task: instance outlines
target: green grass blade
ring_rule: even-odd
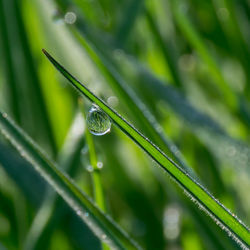
[[[8,175],[16,184],[22,192],[26,197],[29,202],[35,207],[39,207],[41,205],[41,201],[43,200],[45,195],[46,187],[44,180],[40,178],[40,177],[30,164],[26,161],[10,146],[5,143],[0,142],[0,162],[1,168],[3,168]],[[39,196],[36,194],[39,193]],[[32,188],[29,187],[32,186]]]
[[[86,127],[85,134],[86,138],[86,142],[88,146],[89,152],[89,160],[92,168],[93,168],[91,172],[93,191],[94,191],[94,199],[96,203],[96,204],[102,211],[106,213],[107,212],[106,207],[104,193],[101,176],[101,170],[98,166],[98,159],[94,142],[93,136],[90,132]],[[80,108],[83,118],[86,119],[86,114],[82,100],[80,100],[79,103]],[[102,245],[102,250],[109,249],[109,248],[104,242]]]
[[[182,167],[191,175],[195,178],[197,177],[192,169],[187,164],[177,147],[163,132],[161,127],[145,104],[140,99],[130,86],[128,85],[126,81],[119,73],[116,68],[111,56],[110,44],[114,44],[113,39],[109,40],[108,45],[99,41],[107,35],[99,30],[97,33],[93,32],[93,28],[90,24],[86,25],[86,22],[79,17],[77,23],[77,31],[74,29],[70,29],[79,42],[85,49],[99,70],[105,77],[108,83],[120,99],[122,99],[126,106],[133,116],[133,117],[149,137],[162,148]],[[61,2],[57,4],[65,11],[67,8],[67,4],[62,4]]]
[[[53,163],[52,163],[32,140],[18,127],[9,119],[5,113],[0,113],[0,131],[13,145],[19,151],[21,155],[31,163],[34,168],[61,196],[68,204],[89,227],[96,235],[99,239],[113,247],[120,249],[138,249],[139,247],[107,216],[76,186],[72,180]]]
[[[173,8],[172,9],[174,18],[178,26],[186,38],[187,40],[200,56],[207,65],[211,74],[211,75],[224,95],[224,100],[226,104],[234,110],[236,109],[237,105],[237,98],[231,90],[228,84],[225,80],[216,62],[213,57],[208,50],[203,40],[192,24],[186,16],[181,9],[181,1],[172,1]]]
[[[146,106],[140,99],[134,91],[128,85],[124,79],[118,72],[115,68],[111,58],[106,55],[101,49],[100,46],[95,43],[92,38],[90,43],[83,38],[75,31],[75,36],[79,39],[80,43],[84,46],[91,58],[95,63],[98,67],[103,75],[108,78],[108,82],[112,88],[117,94],[126,104],[126,106],[132,114],[135,120],[140,122],[139,123],[143,128],[143,129],[151,138],[155,142],[162,147],[165,151],[169,153],[174,160],[178,162],[181,167],[182,167],[193,176],[195,177],[195,174],[191,168],[187,165],[185,160],[178,149],[176,145],[163,133],[161,127],[152,114]]]
[[[58,196],[52,190],[48,190],[46,198],[44,199],[35,216],[25,240],[24,247],[25,250],[33,249],[37,249],[37,247],[41,241],[41,239],[47,228],[48,228],[51,221],[55,221],[54,218],[55,217],[62,214],[59,212],[58,201]],[[70,129],[62,149],[59,154],[57,162],[70,176],[74,176],[75,169],[80,165],[81,151],[85,143],[85,139],[83,135],[79,134],[84,132],[74,129],[79,123],[79,116],[76,116]],[[48,246],[46,244],[48,240],[43,247],[47,248]]]
[[[167,65],[168,66],[171,73],[172,79],[174,84],[179,88],[183,86],[182,80],[177,66],[177,62],[176,58],[173,54],[173,50],[174,50],[173,46],[170,41],[171,40],[165,41],[163,38],[158,27],[156,22],[153,17],[150,11],[151,10],[146,9],[145,11],[145,15],[150,28],[153,35],[154,35],[155,39],[159,45],[159,47],[161,50]]]
[[[1,36],[0,38],[3,42],[3,60],[6,61],[6,74],[8,79],[7,86],[10,90],[10,95],[11,107],[15,116],[14,117],[19,125],[29,132],[35,138],[41,143],[49,148],[55,157],[57,150],[47,108],[41,88],[40,82],[35,65],[33,56],[30,47],[21,11],[21,2],[16,0],[4,1],[0,0],[0,31]],[[16,49],[20,52],[17,59],[12,54]]]
[[[4,68],[6,72],[6,77],[8,81],[8,88],[7,93],[9,101],[9,105],[14,117],[16,121],[20,124],[21,119],[20,106],[20,102],[18,98],[18,87],[15,78],[15,71],[12,60],[11,55],[11,46],[9,42],[9,39],[7,27],[7,23],[5,17],[5,10],[4,1],[0,0],[0,40],[1,58],[3,59],[4,63]]]
[[[118,25],[116,37],[117,43],[122,47],[124,47],[131,31],[133,28],[137,18],[144,5],[144,1],[142,0],[131,0],[125,7],[124,14],[123,12],[121,23]]]
[[[101,100],[90,91],[74,77],[43,49],[45,54],[58,71],[62,73],[78,91],[100,107],[103,111],[107,113],[116,125],[136,143],[156,161],[164,170],[168,172],[173,179],[184,189],[194,202],[197,202],[200,207],[209,215],[214,219],[216,223],[222,227],[232,237],[243,247],[250,243],[250,235],[249,230],[239,219],[220,203],[199,184],[194,180],[156,146],[130,124],[120,115]]]
[[[100,171],[102,170],[98,168],[98,161],[93,136],[87,128],[85,131],[86,141],[89,151],[89,160],[93,170],[91,173],[92,180],[93,184],[94,194],[95,201],[98,206],[102,211],[106,212],[106,209],[104,195],[101,178]],[[86,119],[86,117],[83,105],[84,104],[80,103],[81,112],[84,118]]]

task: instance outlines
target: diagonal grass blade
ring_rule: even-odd
[[[243,248],[250,243],[250,236],[249,229],[233,214],[218,201],[203,187],[185,172],[171,159],[147,138],[143,135],[120,115],[106,104],[89,90],[73,76],[50,55],[47,51],[43,50],[44,53],[58,71],[62,73],[78,91],[100,107],[103,111],[107,113],[116,125],[136,143],[167,172],[184,190],[191,198],[195,202],[223,229],[227,231],[229,236],[233,237],[238,244]]]
[[[29,161],[37,172],[49,183],[77,214],[89,227],[96,235],[99,239],[116,249],[140,249],[140,247],[124,232],[113,222],[111,218],[107,216],[90,200],[88,196],[83,193],[66,174],[62,171],[51,161],[47,157],[35,143],[19,127],[15,125],[13,121],[9,119],[5,113],[0,112],[0,132],[5,136],[27,161]]]

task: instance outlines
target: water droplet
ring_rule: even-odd
[[[86,121],[89,131],[93,134],[99,136],[103,135],[109,132],[111,128],[111,121],[108,115],[99,108],[96,106],[92,106],[87,116],[87,121]]]
[[[85,215],[83,216],[88,217],[89,215],[89,213],[87,212],[83,214]]]
[[[75,13],[73,12],[67,12],[64,17],[65,22],[68,24],[74,24],[76,21],[77,17]]]
[[[81,210],[77,210],[77,215],[81,216],[79,215],[81,215]]]
[[[86,168],[88,172],[93,172],[94,169],[93,168],[91,165],[88,165]]]
[[[180,213],[178,205],[172,204],[165,208],[163,220],[164,230],[165,237],[170,240],[173,240],[177,238],[180,232]]]
[[[82,154],[84,155],[88,153],[88,147],[86,146],[84,146],[81,151],[81,155]]]
[[[104,241],[107,237],[108,236],[104,234],[101,236]]]
[[[3,113],[2,116],[5,118],[7,118],[7,113]]]
[[[119,101],[119,99],[115,96],[111,96],[107,99],[107,103],[112,107],[116,107],[118,105]]]
[[[97,162],[97,167],[98,169],[102,169],[103,167],[103,163],[101,162]]]

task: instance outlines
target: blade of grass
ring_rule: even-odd
[[[4,12],[0,15],[2,22],[1,29],[3,33],[1,37],[4,45],[4,54],[6,57],[6,62],[7,63],[6,71],[8,78],[11,91],[11,99],[13,103],[12,105],[15,113],[15,118],[17,118],[17,122],[42,143],[42,144],[51,149],[52,154],[55,156],[57,151],[51,126],[48,114],[40,84],[40,80],[37,74],[26,31],[21,13],[21,2],[16,0],[4,1],[0,0],[0,10]],[[17,59],[14,53],[18,50],[19,52]],[[40,121],[36,123],[38,119]]]
[[[90,56],[93,60],[98,66],[99,61],[95,58],[96,54],[98,56],[99,52],[105,50],[106,53],[104,53],[105,60],[103,60],[104,68],[105,66],[108,71],[109,69],[109,65],[105,62],[109,59],[112,59],[112,50],[114,43],[110,37],[107,42],[107,40],[102,37],[106,37],[106,34],[103,33],[103,31],[99,30],[94,32],[93,29],[94,30],[90,23],[82,22],[82,20],[78,14],[78,16],[77,27],[84,36],[85,37],[87,37],[87,42],[93,47],[91,51],[90,49]],[[218,233],[220,229],[219,229],[215,231],[214,227],[212,230],[211,228],[213,234],[221,241],[221,243],[226,245],[226,241],[221,239]],[[127,103],[126,94],[126,90],[129,94],[130,92],[129,90],[128,92],[126,88],[124,90],[124,95],[118,95],[123,102]],[[135,120],[141,120],[137,114],[135,116]],[[227,239],[227,242],[230,246],[231,242],[231,239]],[[119,81],[120,80],[118,77],[116,84],[120,84]],[[197,216],[193,216],[193,219],[197,221]],[[129,96],[127,98],[134,98],[134,96],[127,95]],[[206,119],[203,120],[203,117],[201,117],[203,121],[202,121],[204,125]],[[205,223],[209,224],[210,220],[206,220]],[[160,144],[160,140],[156,140],[158,145]],[[107,78],[109,84],[112,83],[109,78],[108,80]],[[101,70],[103,73],[105,76],[105,70]],[[86,47],[87,51],[89,51],[89,47]],[[100,36],[96,36],[95,32],[98,32],[96,33]],[[185,115],[189,114],[189,110]],[[136,110],[131,110],[135,113]],[[209,125],[214,125],[213,122]],[[169,190],[169,187],[167,187],[166,190]],[[100,56],[101,61],[103,57]],[[126,87],[128,83],[128,80],[126,83]],[[156,177],[160,179],[161,176]],[[188,209],[193,209],[189,207],[188,205]],[[66,6],[63,6],[63,11],[65,7]],[[140,89],[138,89],[138,92],[140,92]],[[200,223],[200,220],[198,220],[198,223]],[[228,249],[228,246],[224,248]],[[165,149],[163,144],[163,149]],[[78,38],[78,35],[75,37]],[[175,156],[178,158],[178,155]],[[81,44],[81,40],[80,38],[80,42]],[[115,63],[116,67],[117,63]],[[118,65],[120,62],[119,60]],[[224,157],[225,159],[225,156],[221,156]],[[82,45],[85,46],[85,44]],[[134,65],[131,66],[134,67]],[[113,86],[113,84],[110,85]],[[143,112],[143,110],[140,111]],[[113,72],[112,70],[111,73]]]
[[[152,33],[154,36],[164,56],[166,63],[170,70],[174,84],[178,87],[181,87],[183,84],[178,70],[176,58],[172,55],[173,53],[173,47],[170,41],[164,41],[162,35],[161,35],[156,23],[150,11],[151,10],[146,9],[145,11],[145,15]]]
[[[175,1],[172,1],[172,10],[175,21],[177,25],[186,38],[190,44],[199,55],[208,67],[208,69],[212,77],[219,88],[221,92],[221,97],[223,97],[223,101],[226,105],[229,110],[241,120],[248,130],[250,123],[248,109],[244,107],[242,110],[241,105],[245,106],[247,103],[246,99],[242,96],[239,97],[238,95],[234,93],[222,74],[217,62],[211,54],[202,38],[183,11],[182,6],[183,2],[179,0]],[[248,85],[245,90],[247,91]]]
[[[10,104],[11,111],[13,114],[16,121],[20,124],[21,118],[19,102],[20,102],[18,96],[18,89],[15,78],[15,73],[14,75],[15,70],[13,66],[10,47],[9,38],[6,22],[5,17],[5,9],[3,1],[4,0],[0,0],[0,32],[1,36],[0,37],[1,41],[0,45],[2,45],[1,48],[1,57],[3,58],[4,66],[6,73],[6,77],[8,80],[9,85],[8,86],[8,91],[7,93]]]
[[[126,106],[132,114],[134,118],[142,125],[143,130],[151,137],[154,142],[156,142],[176,160],[180,165],[186,171],[195,178],[198,178],[193,171],[186,163],[184,158],[179,151],[176,145],[162,132],[162,128],[158,123],[155,118],[146,106],[138,97],[136,93],[128,85],[124,79],[117,71],[111,61],[109,57],[102,53],[103,52],[96,47],[96,51],[91,47],[95,47],[94,45],[90,46],[87,41],[76,32],[74,32],[75,35],[87,51],[92,59],[106,78],[108,82],[112,87],[112,88],[118,95],[121,98],[126,102]],[[93,41],[91,38],[91,44]]]
[[[101,178],[101,174],[100,173],[101,169],[98,166],[98,161],[93,137],[89,130],[86,128],[85,132],[86,138],[86,142],[88,146],[89,152],[89,158],[92,169],[93,168],[91,172],[92,182],[94,193],[94,198],[97,205],[103,212],[107,212],[106,209],[104,194]],[[79,100],[79,104],[82,115],[86,120],[86,116],[82,100]],[[102,243],[102,250],[109,249],[105,243]]]
[[[181,31],[185,36],[188,41],[197,52],[203,60],[207,65],[210,72],[215,81],[222,92],[225,102],[228,106],[234,110],[237,108],[237,101],[236,97],[231,90],[229,86],[225,80],[216,62],[207,49],[204,42],[189,20],[183,12],[181,8],[181,3],[183,2],[179,1],[172,1],[172,10],[175,21]]]
[[[236,54],[241,61],[245,71],[247,78],[247,83],[245,87],[245,91],[246,97],[250,97],[248,96],[250,85],[250,77],[249,66],[250,68],[249,59],[249,54],[248,49],[241,31],[239,23],[237,19],[236,11],[236,3],[233,2],[235,1],[229,0],[213,0],[212,3],[217,14],[223,30],[226,35],[234,53]],[[224,18],[219,14],[220,10],[224,10],[228,14],[228,18]]]
[[[18,185],[20,190],[24,193],[28,201],[35,207],[39,207],[41,204],[41,200],[44,198],[46,187],[44,180],[40,178],[40,177],[30,164],[17,154],[10,146],[0,142],[0,164],[10,178],[14,180],[17,185]],[[29,187],[32,186],[32,189]],[[36,194],[39,193],[39,196]]]
[[[98,42],[102,36],[97,39],[91,28],[85,23],[83,19],[79,16],[76,24],[78,31],[74,29],[70,29],[74,36],[78,39],[79,43],[83,46],[91,58],[97,66],[99,70],[105,77],[112,88],[123,101],[128,109],[132,114],[135,120],[139,122],[138,124],[142,125],[143,129],[150,136],[152,140],[160,145],[165,151],[169,153],[171,157],[181,165],[189,174],[198,179],[198,178],[190,167],[186,163],[184,158],[181,154],[176,145],[162,132],[162,128],[157,122],[155,118],[146,106],[138,97],[134,91],[129,86],[124,79],[118,72],[115,67],[115,63],[113,63],[109,54],[105,50],[104,43],[100,44]],[[70,5],[63,0],[61,1],[57,0],[58,4],[65,12]],[[112,39],[109,44],[112,43]]]
[[[120,45],[118,46],[124,47],[131,31],[135,23],[136,19],[140,13],[144,4],[144,0],[130,0],[130,1],[125,8],[121,21],[117,28],[116,37],[117,43]]]
[[[0,127],[1,133],[5,136],[27,161],[29,161],[37,172],[48,182],[78,215],[89,227],[96,235],[100,240],[105,242],[111,246],[121,249],[136,249],[140,248],[135,242],[112,221],[110,217],[107,216],[82,192],[80,190],[68,176],[58,168],[55,164],[51,162],[34,142],[18,127],[7,117],[6,113],[0,113]]]
[[[238,139],[231,137],[219,124],[219,123],[210,116],[200,111],[199,108],[190,103],[186,97],[177,89],[170,85],[167,85],[159,79],[156,78],[150,71],[133,60],[130,60],[128,63],[131,63],[131,71],[136,81],[135,85],[138,91],[143,87],[144,91],[143,94],[149,94],[151,99],[156,103],[160,100],[164,100],[180,119],[184,120],[190,128],[193,134],[198,136],[204,142],[214,155],[218,157],[221,161],[226,163],[226,166],[233,166],[236,173],[243,172],[249,175],[248,166],[250,162],[250,148],[248,144]],[[228,156],[228,149],[233,146],[236,152],[232,155]],[[215,142],[217,143],[217,147],[213,147]],[[240,160],[244,156],[245,161]],[[123,66],[126,67],[127,63]]]
[[[44,53],[50,61],[63,76],[68,79],[72,86],[91,101],[98,105],[102,110],[108,114],[115,124],[148,154],[153,159],[180,185],[191,199],[193,201],[197,203],[207,214],[213,218],[218,225],[223,229],[227,231],[229,236],[233,237],[238,244],[243,247],[250,243],[250,233],[248,228],[233,214],[218,201],[203,187],[198,183],[164,153],[147,138],[143,135],[116,112],[90,91],[64,68],[47,52],[43,50]]]
[[[93,169],[93,171],[91,173],[93,184],[94,192],[94,196],[96,203],[101,210],[105,212],[106,212],[106,208],[104,199],[104,195],[102,185],[100,173],[100,169],[98,167],[98,163],[94,141],[92,134],[90,133],[88,129],[85,130],[85,131],[87,146],[88,144],[89,154],[89,158],[91,166]],[[80,100],[79,102],[80,102],[79,106],[80,105],[81,112],[84,118],[86,119],[86,117],[84,109],[83,104]]]
[[[53,217],[60,215],[58,204],[58,197],[55,192],[52,192],[52,190],[48,190],[47,195],[36,214],[34,218],[24,244],[24,249],[27,250],[32,249],[36,249],[40,239],[46,230],[49,226],[50,222],[55,220]],[[79,164],[80,166],[80,161],[81,151],[85,143],[85,140],[82,135],[83,131],[80,127],[81,123],[79,119],[81,117],[76,116],[70,129],[65,142],[62,149],[59,154],[58,159],[59,165],[71,176],[72,176]],[[44,248],[48,247],[45,242]],[[46,242],[49,242],[48,236]]]

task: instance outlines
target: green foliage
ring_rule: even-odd
[[[236,219],[236,215],[249,225],[250,221],[249,179],[250,153],[249,129],[250,125],[250,60],[249,33],[250,7],[248,1],[220,0],[205,1],[191,0],[120,0],[94,0],[90,1],[74,0],[0,0],[0,111],[7,114],[18,125],[14,126],[1,116],[1,126],[22,144],[22,148],[31,149],[26,134],[36,143],[30,155],[38,160],[42,153],[43,161],[39,161],[39,170],[19,153],[0,135],[0,249],[68,249],[108,249],[87,224],[64,201],[40,174],[43,169],[58,184],[65,185],[64,171],[70,176],[71,190],[64,186],[67,197],[75,198],[75,188],[92,199],[89,203],[81,198],[78,204],[82,208],[91,203],[101,217],[94,216],[98,227],[119,247],[128,239],[112,223],[108,225],[101,223],[107,213],[144,249],[237,249],[248,246],[249,230]],[[106,112],[114,120],[110,132],[102,136],[92,135],[87,128],[86,121],[91,105],[85,97],[79,105],[79,98],[61,75],[56,72],[41,51],[45,47],[73,75],[88,89],[98,97],[95,101],[104,100]],[[172,179],[176,180],[198,203],[192,201]],[[151,160],[152,155],[167,171],[152,166],[159,165]],[[199,205],[213,217],[215,221],[199,209]],[[244,245],[237,244],[230,235],[240,240]],[[114,114],[109,110],[116,110],[123,118]],[[113,229],[121,236],[124,241],[115,236]],[[133,124],[141,133],[133,129],[127,124]],[[99,129],[104,125],[100,116]],[[150,155],[143,153],[142,148],[148,150]],[[93,200],[102,211],[95,207]],[[176,163],[166,160],[166,156]],[[222,230],[215,222],[227,230]],[[230,213],[221,204],[229,208]],[[132,140],[125,135],[133,136]]]

